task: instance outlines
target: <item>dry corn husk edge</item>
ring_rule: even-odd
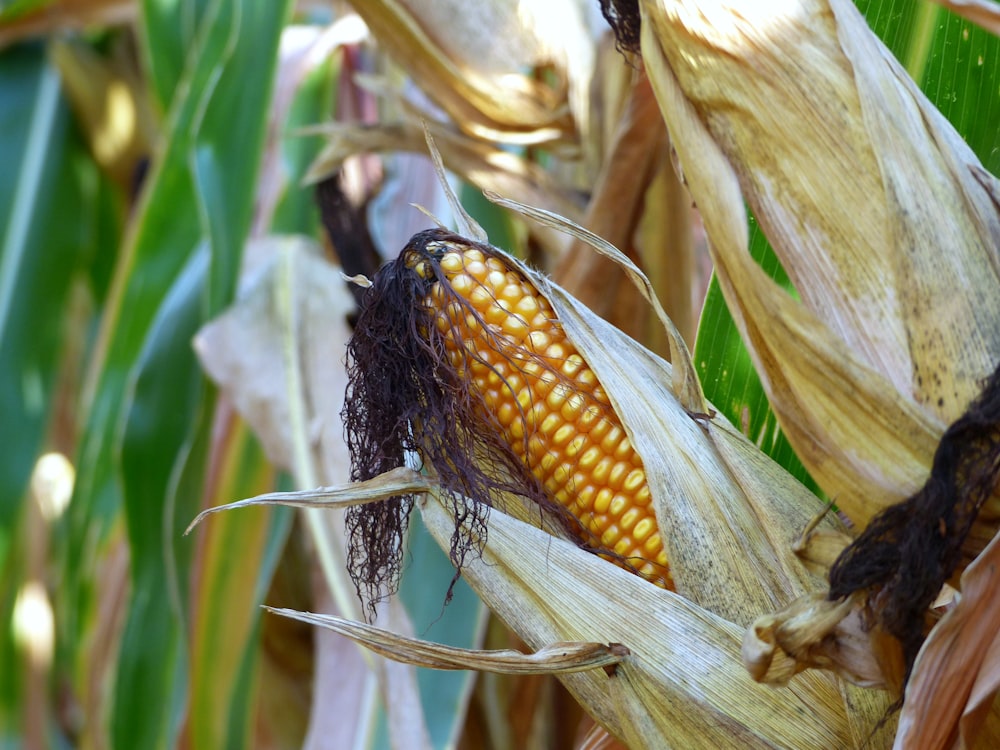
[[[675,386],[672,367],[611,327],[543,277],[521,268],[549,298],[571,339],[602,381],[644,463],[680,596],[667,593],[577,548],[494,510],[484,558],[462,571],[480,595],[533,649],[568,640],[600,643],[621,642],[632,652],[611,679],[602,672],[563,678],[589,711],[613,732],[638,747],[663,747],[666,736],[682,747],[711,746],[736,735],[754,747],[855,747],[868,737],[888,705],[883,694],[852,689],[830,674],[811,673],[793,680],[787,693],[756,685],[741,665],[740,644],[743,627],[762,611],[774,610],[822,585],[791,550],[798,534],[824,506],[704,403],[705,412],[691,413],[673,394]],[[454,522],[433,490],[420,510],[440,543],[454,532]],[[333,491],[347,505],[379,497],[370,484],[356,484]],[[392,486],[383,496],[428,490],[425,478],[400,488],[399,477],[383,476]],[[694,373],[685,349],[677,359],[688,372],[677,380],[682,384]],[[632,737],[635,727],[646,727],[656,737]],[[845,674],[865,673],[864,667],[844,665]],[[566,230],[567,222],[535,213]],[[628,272],[644,287],[642,275],[632,266]],[[269,495],[260,502],[281,500],[280,495]],[[823,524],[827,531],[836,531],[830,519]],[[620,259],[613,247],[601,251]]]

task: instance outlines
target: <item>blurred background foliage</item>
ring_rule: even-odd
[[[0,3],[0,396],[4,443],[0,456],[0,747],[448,747],[585,747],[591,726],[553,680],[433,673],[386,665],[338,639],[259,612],[260,603],[361,616],[343,569],[342,530],[336,517],[256,509],[217,517],[187,537],[183,530],[199,509],[272,489],[344,482],[348,476],[337,416],[343,393],[341,359],[354,297],[335,269],[368,274],[430,220],[408,205],[418,202],[447,223],[449,213],[426,157],[419,120],[426,118],[463,199],[496,244],[530,259],[619,326],[659,352],[666,344],[619,273],[591,254],[495,208],[479,195],[484,188],[565,214],[611,240],[642,264],[691,347],[709,398],[767,452],[807,483],[811,482],[780,432],[710,271],[697,215],[673,174],[666,134],[640,70],[616,52],[594,1],[330,2],[227,0],[24,0]],[[924,0],[857,0],[872,27],[994,174],[1000,173],[1000,46],[995,36]],[[513,638],[464,587],[443,610],[452,568],[434,544],[416,528],[400,602],[379,616],[422,636],[457,645],[507,647]],[[751,251],[771,276],[789,285],[764,237],[754,228]],[[278,415],[263,407],[268,389],[289,388],[298,406]]]

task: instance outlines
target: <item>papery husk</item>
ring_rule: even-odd
[[[1000,218],[976,157],[925,98],[847,0],[810,0],[775,6],[750,2],[671,2],[642,0],[642,54],[687,180],[706,226],[718,279],[785,433],[812,476],[855,523],[864,525],[876,511],[916,491],[926,477],[937,442],[947,423],[960,415],[1000,357]],[[799,304],[777,287],[749,258],[744,200],[750,205],[802,298]]]
[[[537,64],[540,51],[528,49],[537,43],[511,0],[494,0],[474,5],[462,4],[458,10],[439,0],[423,5],[396,0],[366,0],[352,4],[380,43],[435,102],[465,131],[487,139],[504,140],[505,133],[542,142],[572,139],[574,125],[562,93],[520,72],[521,66]],[[506,60],[494,54],[489,61],[484,60],[485,48],[496,48],[498,39],[502,39],[504,51],[510,53]]]
[[[735,741],[748,747],[812,748],[848,747],[850,734],[845,706],[834,678],[814,672],[794,681],[787,692],[778,692],[753,682],[739,664],[739,628],[673,593],[662,590],[594,556],[495,510],[490,517],[489,536],[481,558],[470,560],[462,573],[491,609],[506,621],[534,649],[559,640],[614,641],[624,644],[631,653],[610,676],[599,670],[560,677],[584,707],[616,736],[627,741],[631,748],[729,748]],[[433,493],[420,507],[425,524],[445,550],[449,547],[455,519]]]
[[[995,700],[1000,686],[1000,599],[996,595],[1000,565],[1000,536],[994,538],[977,559],[967,567],[961,578],[961,593],[956,604],[932,630],[920,651],[906,690],[906,698],[900,717],[896,747],[919,749],[958,747],[996,747],[1000,742],[1000,721]]]

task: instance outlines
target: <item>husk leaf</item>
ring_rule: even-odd
[[[564,674],[613,667],[624,659],[627,653],[620,645],[593,643],[553,643],[530,654],[512,650],[486,650],[459,648],[403,636],[374,626],[330,615],[317,614],[282,608],[264,607],[270,612],[334,631],[361,644],[375,652],[397,661],[431,669],[448,670],[468,669],[505,674]]]
[[[463,6],[463,13],[446,13],[447,5],[442,2],[422,6],[397,0],[367,0],[354,6],[384,48],[392,54],[421,87],[461,128],[480,137],[502,141],[504,132],[536,132],[538,141],[567,139],[574,131],[572,119],[560,92],[519,72],[519,66],[537,62],[514,51],[503,70],[482,65],[483,45],[472,43],[469,36],[472,13],[485,15],[480,29],[496,40],[496,23],[502,23],[503,34],[515,38],[513,46],[528,34],[513,6],[504,0],[478,4],[473,8]],[[435,17],[434,27],[430,27],[425,16]]]
[[[1000,683],[1000,601],[995,594],[1000,563],[1000,537],[995,537],[983,552],[962,574],[959,601],[933,629],[924,644],[914,666],[913,677],[907,685],[906,700],[901,714],[896,746],[918,748],[971,747],[981,731],[988,731],[980,746],[994,746],[1000,733],[1000,723],[995,715],[994,702]]]
[[[783,428],[809,472],[852,520],[862,525],[879,509],[915,491],[926,477],[936,444],[947,422],[960,414],[1000,356],[1000,269],[996,251],[1000,219],[975,157],[874,36],[852,4],[841,0],[797,2],[764,12],[752,3],[665,2],[643,0],[642,54],[691,191],[705,222],[719,281]],[[772,283],[748,257],[744,200],[750,205],[803,299],[798,303]]]
[[[470,561],[462,573],[490,608],[517,631],[533,649],[562,640],[622,642],[631,652],[610,679],[604,672],[587,672],[560,678],[583,705],[610,731],[636,748],[731,746],[734,736],[750,747],[846,747],[848,732],[843,702],[833,678],[815,672],[793,682],[787,694],[754,683],[739,664],[739,628],[675,594],[664,591],[574,546],[496,511],[490,517],[489,536],[481,558]],[[421,507],[424,520],[437,542],[447,549],[455,523],[449,511],[432,495]],[[643,723],[625,728],[639,718]]]

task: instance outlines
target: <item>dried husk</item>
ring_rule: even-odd
[[[963,573],[959,601],[933,629],[922,647],[906,690],[906,699],[900,718],[896,748],[924,748],[971,747],[978,736],[979,747],[995,747],[1000,739],[1000,721],[997,721],[995,700],[1000,683],[1000,599],[995,595],[1000,564],[1000,537],[995,537],[983,552]]]
[[[704,220],[719,280],[782,426],[810,473],[853,521],[863,525],[876,511],[916,491],[926,477],[937,441],[947,423],[961,414],[1000,355],[1000,223],[990,178],[954,130],[930,104],[873,34],[851,2],[815,0],[764,6],[751,2],[670,2],[642,0],[642,54],[692,194]],[[744,201],[750,205],[801,296],[801,304],[782,291],[748,258]]]
[[[481,558],[470,561],[463,574],[487,604],[534,649],[561,640],[622,642],[631,652],[610,677],[600,670],[560,678],[595,718],[634,748],[701,748],[732,746],[734,738],[750,747],[816,748],[850,746],[845,706],[836,683],[829,675],[809,674],[793,682],[787,694],[754,683],[739,664],[739,628],[675,594],[664,591],[577,548],[497,511],[490,517],[489,536]],[[433,495],[421,506],[424,522],[441,545],[447,548],[455,525],[449,509]]]
[[[487,139],[502,140],[507,136],[541,142],[572,139],[574,127],[563,93],[520,72],[519,67],[540,62],[536,57],[544,51],[530,49],[537,43],[510,0],[497,0],[454,8],[442,0],[420,4],[394,0],[366,0],[353,5],[384,49],[388,50],[430,97],[465,131]],[[486,50],[498,48],[498,40],[505,54],[488,56]]]

